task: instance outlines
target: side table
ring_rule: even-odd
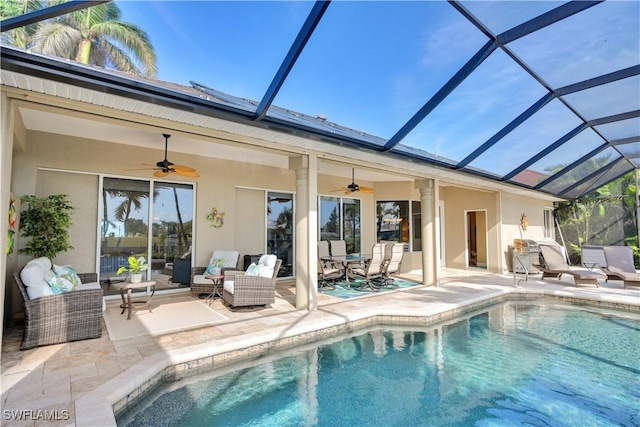
[[[213,300],[217,296],[222,297],[221,289],[222,287],[222,281],[225,275],[205,275],[204,278],[207,279],[212,280],[213,284],[212,292],[205,298],[208,300],[209,306]]]
[[[131,319],[132,310],[135,303],[146,304],[148,310],[152,312],[150,304],[152,298],[155,293],[155,281],[144,281],[137,283],[133,283],[126,281],[127,282],[113,283],[115,288],[120,290],[122,301],[120,308],[122,308],[122,315],[127,309],[128,311],[127,321]],[[150,289],[152,292],[147,301],[132,301],[131,298],[132,289],[139,289],[144,288]],[[125,290],[127,295],[125,300]]]

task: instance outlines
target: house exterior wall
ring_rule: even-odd
[[[501,261],[499,255],[499,211],[498,207],[499,193],[448,186],[440,189],[440,199],[445,202],[445,245],[446,251],[445,258],[447,267],[461,269],[466,269],[466,211],[486,211],[487,261],[487,270],[491,272],[501,272]]]
[[[45,171],[39,168],[62,170],[83,171],[94,176],[101,174],[122,177],[147,179],[154,178],[150,170],[127,170],[141,167],[141,163],[154,163],[164,157],[164,150],[154,150],[41,132],[29,131],[25,151],[14,152],[12,191],[18,197],[28,194],[44,195],[63,191],[59,185],[79,174]],[[171,176],[167,181],[195,182],[196,188],[195,233],[197,243],[194,249],[195,265],[206,265],[214,248],[234,248],[236,239],[236,187],[246,187],[293,192],[295,184],[295,174],[290,170],[213,158],[204,158],[169,152],[169,159],[176,164],[185,164],[196,168],[201,177],[194,181]],[[75,251],[61,254],[56,258],[55,263],[73,263],[79,271],[95,271],[95,258],[98,217],[97,201],[98,197],[97,176],[94,193],[81,201],[71,201],[75,207],[82,205],[82,215],[74,214],[74,224],[71,231],[77,233],[81,227],[82,240],[72,239],[72,245],[77,246]],[[221,228],[210,228],[206,218],[213,206],[225,213],[224,224]],[[66,177],[61,181],[51,182],[41,176],[55,173],[60,177]],[[80,259],[76,257],[78,250],[90,253]],[[85,237],[87,224],[91,224],[92,233]],[[264,233],[264,214],[262,216],[260,233]],[[27,257],[23,255],[20,264],[27,263]],[[239,209],[247,207],[240,204]]]
[[[544,208],[553,208],[552,203],[516,195],[506,193],[502,193],[501,236],[502,255],[504,260],[502,268],[503,272],[507,272],[512,261],[509,258],[508,247],[513,244],[513,239],[528,239],[538,241],[544,240]],[[521,214],[526,214],[528,221],[527,231],[523,231],[520,226]]]

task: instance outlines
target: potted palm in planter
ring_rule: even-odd
[[[122,265],[118,270],[116,274],[119,275],[124,272],[130,272],[130,279],[131,283],[140,283],[142,280],[142,273],[150,268],[146,261],[146,260],[143,256],[139,257],[131,256],[128,259],[128,267]]]

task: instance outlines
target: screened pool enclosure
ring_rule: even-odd
[[[216,117],[363,149],[485,177],[569,199],[580,197],[640,166],[640,3],[636,1],[539,1],[293,2],[122,1],[106,2],[120,11],[120,15],[104,15],[100,19],[133,23],[146,33],[157,57],[157,68],[144,68],[132,58],[133,70],[147,78],[109,71],[123,66],[99,55],[96,46],[88,63],[103,65],[104,69],[75,62],[77,50],[46,45],[33,38],[38,26],[78,24],[65,13],[84,13],[101,1],[39,2],[8,1],[2,9],[2,58],[3,84],[20,86],[21,81],[5,71],[37,76]],[[95,42],[124,50],[112,35],[94,28]],[[30,11],[33,4],[45,8]]]

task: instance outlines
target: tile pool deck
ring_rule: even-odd
[[[477,270],[466,271],[443,269],[441,287],[415,287],[345,300],[324,295],[319,295],[319,310],[311,312],[294,310],[295,288],[279,283],[277,301],[271,308],[255,311],[230,312],[217,301],[212,306],[230,318],[210,326],[153,336],[144,336],[112,342],[104,326],[102,338],[19,351],[21,329],[7,330],[4,337],[1,358],[2,419],[8,425],[115,426],[114,409],[124,408],[127,402],[164,377],[179,377],[190,370],[258,356],[267,352],[302,344],[328,334],[344,332],[378,323],[401,324],[417,319],[421,321],[444,320],[468,310],[486,305],[497,299],[514,297],[533,298],[544,296],[569,300],[588,300],[607,307],[624,307],[640,315],[640,289],[623,289],[621,281],[601,282],[601,287],[575,287],[570,279],[541,281],[538,274],[514,288],[513,275],[496,275]],[[17,421],[12,414],[27,412],[27,419]],[[44,420],[43,411],[59,419]]]

